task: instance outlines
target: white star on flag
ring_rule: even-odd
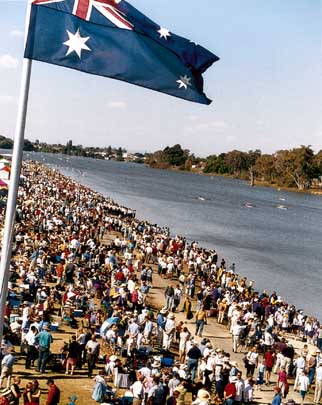
[[[86,44],[86,43],[90,37],[81,37],[79,29],[78,28],[75,34],[73,34],[67,30],[66,31],[68,35],[69,39],[62,44],[66,45],[70,48],[67,50],[66,56],[73,52],[76,52],[79,58],[81,58],[81,51],[84,50],[91,51],[91,50]]]
[[[167,40],[169,35],[170,38],[171,35],[168,29],[161,27],[160,28],[157,32],[160,34],[160,38],[165,38]]]
[[[193,85],[191,83],[191,78],[186,75],[184,76],[180,76],[180,79],[176,81],[179,85],[179,89],[183,87],[184,87],[186,91],[188,87],[189,86]]]

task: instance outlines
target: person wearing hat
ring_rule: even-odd
[[[7,390],[10,386],[12,373],[13,373],[13,366],[15,362],[16,358],[15,355],[15,351],[14,347],[9,347],[8,350],[8,354],[6,354],[3,358],[1,362],[1,368],[0,385],[0,389],[2,389],[2,385],[4,378],[7,378],[7,386],[6,384]]]
[[[229,383],[225,385],[224,392],[224,400],[225,405],[233,405],[234,403],[234,399],[236,395],[236,387],[237,377],[232,377]]]
[[[162,342],[164,328],[166,323],[166,316],[167,312],[166,308],[162,308],[159,312],[159,313],[156,320],[157,326],[157,341],[160,346]]]
[[[208,391],[203,388],[202,388],[198,391],[196,400],[192,402],[192,405],[206,405],[210,404],[211,397]]]
[[[308,374],[310,385],[313,383],[316,370],[317,362],[317,353],[315,349],[308,358],[307,360]]]
[[[49,328],[48,324],[44,324],[43,326],[43,330],[35,336],[35,344],[39,346],[39,354],[36,371],[38,372],[45,373],[47,362],[49,357],[50,347],[51,343],[53,342],[53,338],[51,334],[50,334],[48,330]]]
[[[199,360],[202,356],[200,349],[199,349],[196,341],[193,341],[192,347],[190,349],[187,353],[188,361],[187,360],[188,370],[191,374],[191,380],[193,384],[194,382],[195,376],[197,371],[198,365]]]
[[[178,386],[176,387],[175,392],[176,390],[179,394],[179,395],[176,402],[177,405],[185,405],[185,396],[187,392],[187,389],[188,385],[187,381],[183,380],[182,380]]]
[[[165,323],[165,326],[163,332],[163,349],[168,351],[169,349],[170,351],[171,344],[174,337],[175,331],[175,323],[174,318],[175,320],[175,316],[173,313],[169,313],[169,314]]]

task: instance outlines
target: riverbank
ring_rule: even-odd
[[[146,164],[147,167],[152,169],[167,170],[182,173],[188,173],[205,176],[212,177],[226,178],[227,179],[243,181],[248,184],[250,188],[253,187],[265,187],[275,189],[279,191],[284,191],[297,193],[310,194],[315,195],[322,196],[322,188],[317,188],[307,189],[301,190],[295,187],[288,187],[282,186],[268,182],[255,179],[253,185],[250,184],[250,180],[244,177],[240,177],[228,174],[204,173],[202,169],[195,169],[187,170],[176,166],[162,165],[152,165]]]

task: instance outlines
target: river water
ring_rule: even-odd
[[[137,210],[137,217],[164,226],[169,226],[172,234],[184,235],[190,240],[198,241],[201,246],[216,249],[220,258],[224,257],[229,264],[235,263],[237,273],[255,281],[255,287],[258,291],[265,289],[269,291],[276,290],[283,299],[310,314],[322,319],[321,293],[322,287],[322,197],[311,195],[281,191],[262,187],[250,187],[246,182],[230,179],[154,169],[137,164],[98,160],[60,155],[29,153],[24,158],[37,160],[54,168],[99,192],[114,199],[118,203]]]

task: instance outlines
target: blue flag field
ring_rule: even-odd
[[[98,1],[88,0],[35,0],[32,4],[27,41],[24,57],[66,67],[93,74],[112,78],[124,81],[194,102],[205,104],[211,103],[204,93],[202,73],[219,58],[205,48],[177,35],[153,22],[125,1],[109,0]]]

